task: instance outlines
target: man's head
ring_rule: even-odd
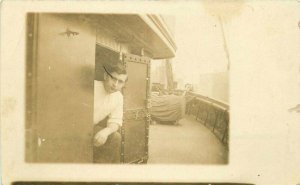
[[[125,67],[125,66],[120,63],[116,64],[118,65],[109,65],[103,66],[105,72],[104,73],[104,86],[105,90],[109,93],[113,93],[117,91],[119,91],[124,87],[125,83],[127,80],[127,73]]]

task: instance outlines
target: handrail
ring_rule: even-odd
[[[228,110],[229,112],[230,106],[228,104],[219,100],[218,100],[205,96],[198,93],[192,92],[188,92],[187,95],[194,96],[198,98],[200,98],[204,100],[208,101],[214,104],[222,107]]]
[[[186,105],[186,111],[187,115],[191,115],[195,117],[196,121],[198,121],[211,130],[212,133],[216,135],[217,138],[227,147],[228,147],[228,140],[229,134],[228,134],[230,114],[229,109],[229,105],[225,103],[193,92],[188,92],[187,96],[191,96],[187,98]]]

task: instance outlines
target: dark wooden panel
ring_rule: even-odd
[[[141,57],[134,55],[129,54],[124,56],[124,62],[126,66],[128,74],[128,81],[123,91],[125,99],[124,104],[125,109],[123,131],[123,159],[125,163],[131,163],[133,162],[147,160],[148,156],[148,145],[149,123],[150,122],[149,113],[147,99],[149,95],[149,59]]]
[[[132,62],[128,62],[126,63],[128,75],[128,80],[126,84],[126,88],[124,88],[125,100],[126,109],[133,109],[142,108],[142,109],[146,106],[147,92],[147,65],[140,63]]]
[[[125,134],[124,138],[125,142],[124,149],[124,160],[127,164],[128,163],[140,160],[141,158],[145,157],[146,153],[145,149],[146,147],[146,118],[140,118],[136,120],[134,119],[129,120],[125,120],[126,124],[125,129]]]

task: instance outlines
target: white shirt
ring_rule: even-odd
[[[95,79],[94,84],[94,124],[97,124],[108,116],[109,116],[107,123],[116,123],[122,126],[123,116],[123,95],[119,91],[112,93],[107,93],[104,87],[103,81],[96,81]]]

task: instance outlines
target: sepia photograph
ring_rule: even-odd
[[[1,184],[7,185],[181,185],[295,185],[300,183],[300,52],[300,0],[281,1],[269,0],[263,1],[241,0],[143,0],[139,1],[117,0],[72,1],[48,0],[3,0],[0,5],[1,45],[0,75],[1,131]]]
[[[188,22],[185,16],[176,16],[153,14],[88,14],[54,13],[27,13],[26,75],[26,162],[104,163],[167,164],[228,164],[229,112],[228,90],[229,60],[222,19],[207,22],[203,16],[198,22]],[[214,39],[214,56],[194,52],[199,49],[187,42],[196,42],[208,37],[208,31],[210,38]],[[199,33],[199,37],[190,37],[186,29]],[[176,38],[185,38],[180,42],[176,42]]]

